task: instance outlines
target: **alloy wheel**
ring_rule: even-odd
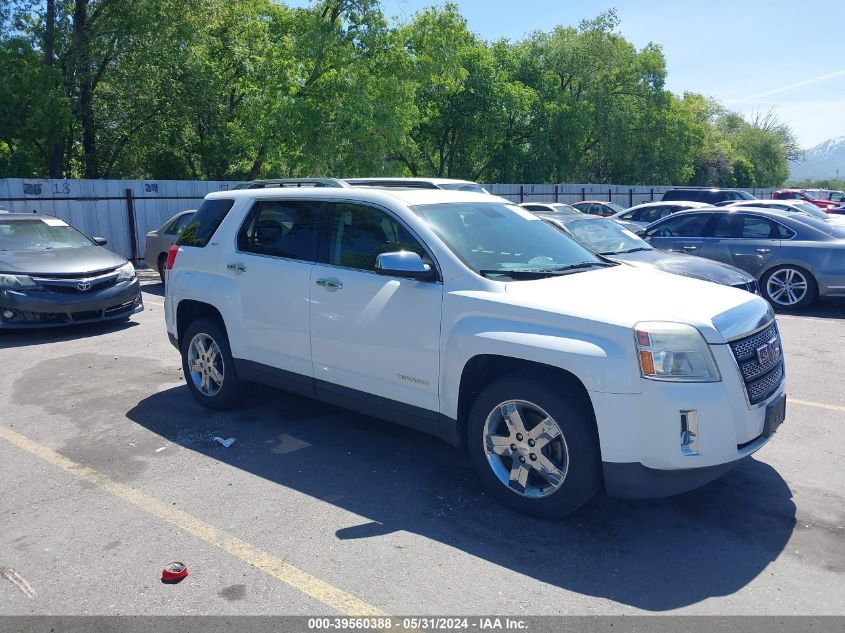
[[[801,302],[805,297],[808,291],[808,282],[805,276],[798,270],[791,268],[784,268],[776,272],[770,276],[767,282],[766,287],[767,294],[771,300],[778,305],[783,306],[793,306]]]
[[[513,492],[521,496],[533,498],[546,497],[559,489],[566,479],[569,463],[568,447],[564,436],[556,421],[538,405],[522,400],[509,400],[499,404],[489,413],[484,426],[484,449],[489,465],[500,482]]]
[[[195,335],[189,345],[188,365],[191,378],[196,388],[203,394],[207,396],[215,396],[223,386],[225,371],[223,356],[219,347],[212,337],[205,333],[201,332]]]

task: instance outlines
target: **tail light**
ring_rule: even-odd
[[[179,250],[179,245],[174,244],[169,247],[167,252],[166,269],[170,271],[173,267],[177,255]]]

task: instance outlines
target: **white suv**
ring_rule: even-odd
[[[778,331],[769,305],[756,295],[716,284],[610,262],[598,256],[526,210],[490,195],[438,190],[382,190],[370,188],[278,188],[210,193],[169,254],[165,304],[167,332],[182,356],[187,385],[198,401],[215,409],[234,405],[246,380],[264,383],[419,429],[467,448],[475,469],[490,492],[514,510],[545,517],[561,516],[578,508],[603,487],[611,496],[640,497],[672,495],[707,483],[765,444],[785,416],[784,367]]]

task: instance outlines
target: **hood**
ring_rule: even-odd
[[[525,306],[629,328],[642,321],[665,321],[688,324],[697,328],[710,344],[721,344],[755,329],[773,319],[773,314],[766,300],[742,290],[662,272],[654,269],[620,265],[607,268],[536,280],[514,281],[506,283],[506,293]]]
[[[101,246],[87,246],[71,248],[61,248],[46,250],[8,251],[0,251],[0,272],[28,274],[53,274],[57,275],[72,274],[84,274],[95,273],[113,269],[127,263],[126,259]]]
[[[648,250],[609,256],[615,261],[619,261],[640,267],[652,267],[665,272],[717,283],[729,286],[740,284],[747,284],[754,281],[754,277],[738,268],[716,261],[691,255],[653,250]]]

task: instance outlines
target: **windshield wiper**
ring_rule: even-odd
[[[558,276],[572,273],[581,270],[594,267],[608,267],[616,264],[607,262],[597,261],[595,262],[583,262],[560,267],[544,269],[484,269],[477,271],[483,276],[499,275],[508,276],[514,279],[536,279],[553,276]]]
[[[637,247],[631,249],[614,251],[604,252],[600,253],[603,255],[614,255],[637,252],[653,250],[652,247]]]

